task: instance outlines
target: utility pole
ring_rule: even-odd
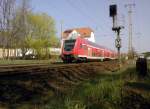
[[[60,53],[62,53],[62,49],[63,41],[63,20],[61,20],[60,25],[60,38],[61,36],[60,41],[60,47],[61,45],[60,49],[61,47]]]
[[[125,7],[128,8],[128,17],[129,27],[128,26],[129,30],[128,45],[128,56],[132,58],[133,56],[133,52],[132,39],[132,7],[136,6],[134,5],[136,4],[126,4]]]
[[[62,41],[63,37],[63,21],[61,20],[60,24],[61,22],[60,26],[61,32],[60,34],[61,38]]]

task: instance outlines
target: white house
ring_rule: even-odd
[[[63,40],[70,39],[76,39],[78,37],[84,38],[92,42],[95,42],[95,38],[94,33],[92,29],[88,27],[84,27],[82,28],[77,28],[65,30],[63,33],[63,37],[62,38]]]

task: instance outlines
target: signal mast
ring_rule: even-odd
[[[111,18],[112,16],[113,24],[112,31],[113,31],[118,34],[117,35],[115,42],[115,45],[118,51],[118,55],[119,65],[121,68],[121,53],[120,55],[121,42],[120,33],[121,29],[125,28],[122,26],[118,26],[117,21],[117,5],[115,4],[111,5],[110,5],[109,9],[110,15]]]

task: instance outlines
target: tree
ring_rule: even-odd
[[[23,58],[25,57],[26,52],[27,52],[29,47],[26,42],[26,39],[29,34],[30,30],[29,32],[29,26],[27,20],[28,15],[30,12],[29,0],[21,0],[21,6],[20,4],[19,8],[17,8],[14,19],[12,21],[13,32],[16,33],[13,40],[13,45],[14,43],[13,47],[15,48],[19,48],[21,49]]]
[[[30,31],[29,33],[27,42],[29,43],[27,44],[31,46],[29,47],[33,49],[36,51],[38,58],[47,57],[49,55],[48,48],[48,47],[58,45],[58,41],[59,42],[57,38],[56,37],[55,23],[52,17],[51,17],[44,13],[38,14],[30,13],[28,16],[27,20],[28,20]]]
[[[12,43],[11,40],[13,35],[12,30],[12,28],[11,21],[14,15],[15,0],[0,0],[0,36],[1,46],[3,49],[3,58],[4,56],[5,48],[7,48],[7,57],[9,57],[9,48],[10,48]]]
[[[37,54],[39,58],[44,56],[48,56],[48,47],[53,46],[58,46],[59,44],[58,38],[56,37],[55,22],[53,18],[44,13],[38,14],[34,13],[30,10],[29,1],[30,0],[21,0],[21,4],[19,6],[16,10],[14,10],[15,4],[15,0],[0,0],[0,12],[3,12],[1,13],[0,14],[0,37],[1,45],[0,45],[5,51],[5,48],[9,51],[10,48],[17,48],[21,49],[22,53],[22,56],[25,57],[26,53],[30,48],[34,49]],[[47,52],[43,52],[44,49]],[[10,55],[6,56],[9,57],[9,56]]]

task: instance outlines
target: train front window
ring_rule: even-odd
[[[70,51],[74,48],[75,42],[77,40],[72,39],[74,40],[65,40],[64,45],[64,50],[66,51]]]

